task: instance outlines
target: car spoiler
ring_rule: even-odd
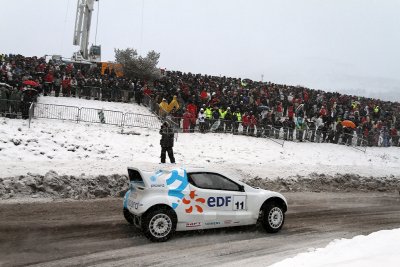
[[[143,189],[148,188],[153,188],[160,187],[158,188],[166,187],[166,179],[167,179],[169,175],[166,178],[166,175],[171,173],[172,171],[173,170],[168,170],[148,171],[140,170],[140,169],[132,167],[128,167],[128,173],[130,184],[135,186],[135,187]]]

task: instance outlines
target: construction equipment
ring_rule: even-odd
[[[78,0],[77,4],[77,8],[75,26],[73,42],[73,45],[80,46],[80,50],[77,52],[75,52],[72,58],[77,61],[101,62],[101,46],[96,44],[91,46],[90,49],[88,48],[89,44],[89,36],[90,32],[92,15],[94,8],[94,2],[99,0]]]

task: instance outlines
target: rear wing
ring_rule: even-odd
[[[146,186],[145,179],[143,179],[144,174],[138,169],[136,168],[128,168],[128,176],[131,186],[134,186],[140,189],[144,189]]]
[[[168,186],[167,183],[167,179],[171,177],[171,172],[174,170],[168,170],[148,171],[144,171],[137,168],[128,167],[128,173],[130,184],[136,187],[141,189],[150,188],[165,188]]]

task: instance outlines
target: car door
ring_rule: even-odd
[[[247,207],[247,195],[242,186],[226,177],[217,173],[207,172],[188,173],[190,192],[188,197],[182,200],[187,207],[185,210],[188,214],[198,220],[201,220],[204,228],[226,227],[227,226],[248,224],[250,220],[251,215]]]

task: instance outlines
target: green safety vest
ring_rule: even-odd
[[[234,112],[233,115],[237,117],[237,121],[240,122],[242,121],[242,117],[240,112]]]
[[[220,118],[223,119],[224,119],[227,112],[227,111],[222,112],[222,111],[223,110],[219,109]]]
[[[212,110],[210,108],[206,108],[205,111],[205,116],[207,119],[211,119],[212,117]]]

